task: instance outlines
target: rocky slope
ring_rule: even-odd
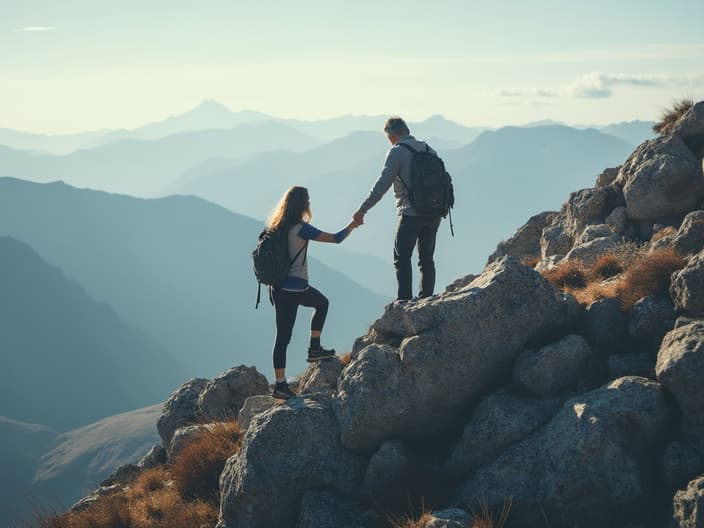
[[[383,513],[396,512],[411,498],[422,496],[432,511],[423,527],[468,527],[482,506],[496,512],[511,504],[507,527],[663,527],[704,526],[704,312],[704,229],[702,156],[704,141],[704,102],[700,102],[680,119],[672,134],[646,142],[618,169],[604,171],[595,187],[573,193],[561,211],[535,216],[511,239],[501,244],[481,275],[458,280],[445,293],[416,302],[391,303],[365,336],[357,340],[349,365],[332,358],[310,367],[299,381],[299,397],[281,403],[268,397],[259,373],[241,366],[212,381],[196,378],[173,393],[158,424],[164,447],[170,453],[185,441],[195,421],[206,422],[237,409],[245,433],[240,450],[228,460],[220,477],[220,528],[269,527],[387,526]],[[622,240],[677,248],[686,258],[685,267],[673,274],[670,290],[624,310],[617,298],[599,300],[584,307],[518,259],[537,258],[539,270],[577,259],[585,263]],[[671,226],[669,237],[653,237],[663,226]]]

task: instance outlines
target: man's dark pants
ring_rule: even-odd
[[[437,217],[402,215],[399,220],[394,245],[394,263],[398,286],[398,300],[412,299],[412,278],[411,257],[417,241],[418,249],[420,273],[420,286],[419,297],[426,297],[433,294],[436,274],[433,256],[435,248],[436,236],[441,219]]]

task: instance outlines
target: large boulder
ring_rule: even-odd
[[[555,395],[569,389],[576,388],[579,382],[593,382],[595,370],[595,357],[589,344],[583,337],[576,335],[568,335],[562,339],[536,350],[526,350],[517,359],[513,372],[513,380],[530,393],[537,396]]]
[[[299,379],[299,393],[304,394],[316,390],[330,390],[336,388],[338,378],[344,367],[338,356],[332,358],[312,363],[309,365]]]
[[[668,407],[660,384],[643,378],[630,377],[617,380],[605,386],[568,401],[550,423],[524,441],[505,452],[493,463],[479,470],[463,484],[454,501],[455,505],[469,511],[484,504],[491,509],[499,509],[512,497],[512,508],[509,522],[512,527],[527,527],[543,526],[546,517],[552,526],[588,527],[599,526],[624,526],[623,520],[645,507],[651,496],[651,476],[657,469],[657,458],[653,453],[668,428]]]
[[[584,329],[587,340],[597,355],[604,358],[611,354],[623,353],[628,351],[628,317],[624,312],[621,300],[617,298],[606,298],[591,303],[586,311],[584,319]]]
[[[690,259],[686,267],[679,271],[673,274],[670,289],[670,294],[675,304],[676,308],[696,317],[700,317],[704,316],[704,250]]]
[[[242,408],[239,412],[239,421],[241,429],[244,431],[248,429],[253,417],[266,411],[275,405],[277,400],[269,395],[260,395],[247,398]]]
[[[209,381],[208,379],[200,378],[194,378],[183,384],[175,391],[170,396],[163,406],[162,414],[157,423],[157,429],[162,439],[164,448],[168,450],[174,432],[181,427],[197,422],[199,419],[199,414],[198,399],[200,394],[205,388]]]
[[[621,240],[620,235],[612,234],[608,236],[592,239],[586,242],[575,245],[565,256],[565,260],[575,260],[583,263],[587,266],[591,265],[602,255],[612,252]]]
[[[697,159],[679,136],[664,136],[645,142],[639,146],[622,167],[618,177],[623,186],[623,190],[630,219],[637,220],[654,220],[672,218],[697,208],[704,197],[704,178],[701,159]]]
[[[699,209],[686,215],[679,229],[673,239],[672,245],[675,250],[682,255],[693,254],[700,252],[704,247],[704,210]]]
[[[690,482],[685,490],[681,490],[676,493],[673,502],[673,516],[670,524],[670,528],[700,528],[704,527],[704,475]]]
[[[209,382],[199,396],[198,403],[201,414],[212,420],[220,420],[237,418],[239,411],[248,397],[268,393],[269,387],[266,377],[257,371],[255,367],[240,365],[231,369]]]
[[[484,394],[508,372],[520,352],[533,341],[546,338],[575,324],[582,310],[574,298],[557,291],[537,272],[509,257],[504,257],[486,268],[484,273],[467,286],[453,293],[440,295],[413,302],[395,302],[387,306],[384,315],[374,323],[372,330],[374,339],[399,345],[372,345],[361,351],[354,362],[342,372],[333,406],[341,428],[342,443],[350,449],[373,451],[386,439],[395,436],[431,433],[446,425],[469,401]]]
[[[535,258],[540,257],[541,251],[541,236],[543,229],[551,224],[558,214],[557,212],[543,212],[530,218],[510,239],[502,241],[497,247],[494,253],[488,258],[488,264],[504,256],[509,255],[520,260],[528,258]]]
[[[613,185],[603,187],[584,189],[571,193],[567,202],[563,207],[567,232],[573,239],[578,239],[585,227],[592,224],[604,224],[606,219],[615,208],[625,205],[623,194],[619,186]]]
[[[396,499],[399,493],[404,494],[406,490],[406,483],[412,462],[410,452],[400,440],[393,440],[383,444],[371,458],[367,467],[360,492],[380,504],[387,503]]]
[[[493,462],[506,449],[519,442],[551,420],[563,403],[563,399],[553,398],[541,398],[519,397],[507,391],[503,390],[486,396],[476,407],[451,455],[445,465],[447,473],[456,477],[463,477],[475,469]]]
[[[239,453],[228,460],[220,478],[221,504],[218,528],[254,528],[273,526],[284,528],[295,525],[304,493],[311,489],[321,489],[349,494],[358,489],[363,476],[365,459],[344,449],[339,440],[339,429],[331,408],[329,393],[315,393],[309,396],[293,398],[254,417],[243,440]]]
[[[704,322],[695,322],[670,331],[664,338],[658,354],[656,366],[656,374],[658,379],[673,395],[683,415],[683,428],[686,436],[695,441],[704,449],[704,382]]]
[[[564,223],[560,221],[554,223],[543,230],[540,241],[541,253],[541,259],[545,260],[551,257],[560,255],[564,256],[569,251],[572,246],[572,238],[568,233]]]
[[[208,433],[212,428],[212,424],[198,424],[196,425],[190,425],[182,427],[176,430],[171,440],[170,446],[167,452],[167,463],[172,464],[183,450],[190,444],[204,434]]]
[[[672,129],[672,133],[682,138],[682,139],[691,151],[700,159],[704,154],[704,101],[700,101],[682,115]]]
[[[656,379],[654,368],[655,360],[648,352],[642,353],[631,353],[613,354],[609,356],[607,361],[608,375],[609,380],[614,380],[622,377],[631,376],[636,376],[653,379]]]
[[[655,353],[658,349],[665,334],[674,328],[676,317],[674,306],[669,297],[649,296],[636,302],[630,312],[629,321],[629,335],[646,351]]]

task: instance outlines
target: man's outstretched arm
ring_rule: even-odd
[[[378,203],[391,186],[399,172],[400,165],[400,161],[397,150],[392,148],[387,153],[383,167],[380,176],[373,187],[368,196],[354,215],[354,219],[362,225],[364,216],[368,210]]]

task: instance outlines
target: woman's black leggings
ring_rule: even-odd
[[[329,302],[327,298],[315,288],[310,287],[306,290],[301,292],[294,292],[277,289],[273,291],[273,296],[276,313],[276,338],[273,353],[274,369],[286,368],[286,351],[291,338],[297,314],[298,306],[313,307],[315,311],[311,321],[311,331],[322,331],[328,311]]]

